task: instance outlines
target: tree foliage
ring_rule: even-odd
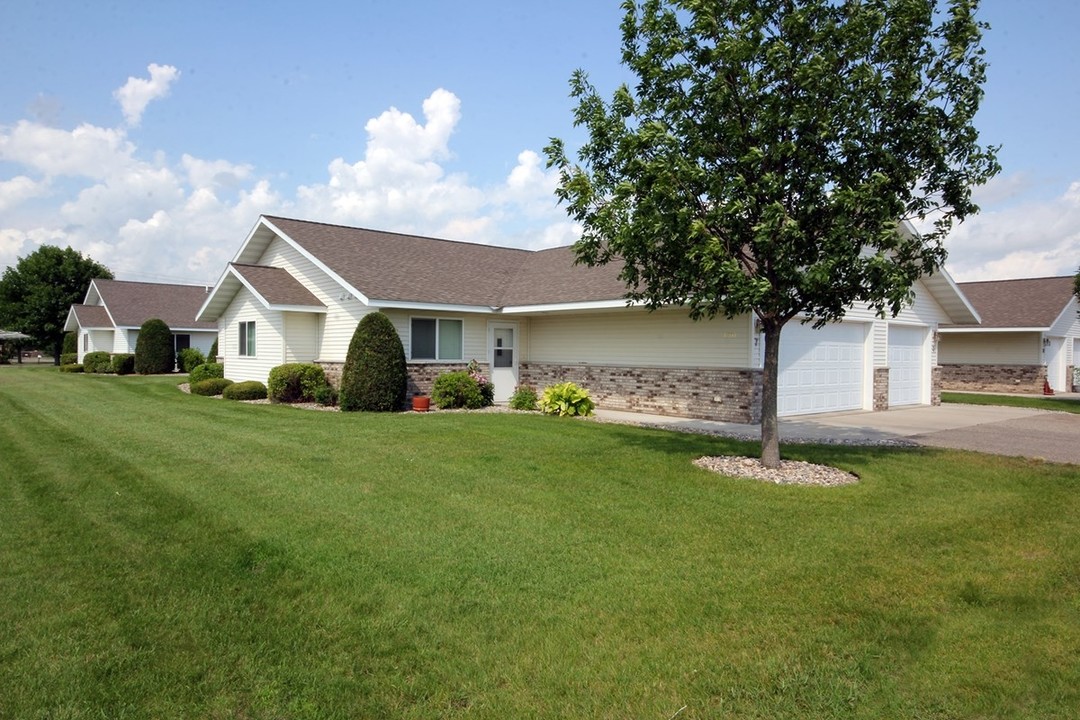
[[[683,304],[694,319],[755,313],[766,336],[763,382],[763,463],[780,463],[775,411],[779,333],[789,320],[806,317],[818,324],[839,320],[854,302],[866,302],[880,314],[899,312],[912,298],[912,283],[941,266],[946,254],[942,241],[954,222],[976,212],[970,189],[997,173],[996,148],[980,146],[972,121],[981,99],[986,66],[980,44],[984,24],[976,21],[977,0],[953,0],[941,11],[932,0],[628,0],[624,4],[622,61],[637,77],[636,87],[620,86],[606,102],[579,69],[570,80],[575,124],[589,131],[576,165],[567,160],[563,142],[554,138],[546,150],[549,164],[561,169],[557,195],[584,230],[575,253],[587,265],[621,262],[629,299],[653,308]],[[903,226],[902,220],[918,220],[927,229],[920,235]]]
[[[108,268],[72,249],[45,245],[19,260],[15,266],[7,268],[0,279],[0,327],[29,334],[41,346],[52,350],[54,362],[58,364],[63,351],[64,327],[71,305],[81,303],[84,299],[91,280],[97,278],[112,279],[113,275]]]
[[[387,316],[380,312],[373,312],[364,316],[358,324],[350,343],[342,373],[338,406],[344,411],[400,411],[404,405],[407,389],[407,369],[403,346],[397,331]]]
[[[151,318],[144,322],[140,329],[136,342],[135,357],[135,371],[140,374],[152,374],[169,373],[174,370],[176,360],[174,350],[174,342],[171,330],[164,321],[156,318]]]

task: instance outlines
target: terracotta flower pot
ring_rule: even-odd
[[[430,404],[430,398],[426,396],[414,396],[412,399],[412,410],[418,412],[425,412],[429,410]]]

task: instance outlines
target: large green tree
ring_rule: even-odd
[[[70,306],[83,301],[91,280],[97,278],[112,279],[113,275],[108,268],[73,249],[44,245],[32,253],[20,259],[14,267],[7,268],[0,279],[0,327],[17,330],[29,335],[44,348],[51,348],[55,363],[59,364],[64,334],[63,329]]]
[[[912,283],[939,268],[947,255],[942,241],[953,223],[977,211],[970,190],[999,172],[995,148],[980,146],[973,120],[982,97],[985,68],[976,0],[953,0],[943,9],[932,0],[627,0],[624,4],[622,61],[638,77],[635,87],[621,86],[607,102],[578,69],[571,79],[575,124],[589,131],[576,164],[567,159],[563,141],[554,138],[546,150],[549,164],[561,169],[557,195],[584,230],[575,252],[587,264],[622,263],[628,299],[649,306],[684,305],[694,319],[755,313],[764,334],[762,433],[762,463],[773,468],[780,462],[776,406],[779,345],[783,325],[806,318],[819,325],[841,319],[853,302],[867,303],[882,314],[899,312],[912,298]],[[902,231],[905,218],[926,220],[923,234]]]

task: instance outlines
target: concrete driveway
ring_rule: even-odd
[[[873,443],[906,442],[920,445],[961,449],[996,454],[1040,458],[1051,462],[1080,464],[1080,414],[1007,407],[948,404],[936,407],[917,406],[878,412],[856,411],[780,419],[780,441],[866,444]],[[751,439],[760,439],[760,426],[647,415],[598,409],[597,414],[601,419],[651,425]]]

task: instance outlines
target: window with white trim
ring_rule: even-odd
[[[245,321],[238,324],[239,329],[238,336],[238,355],[244,357],[254,357],[256,353],[256,325],[255,321]]]
[[[410,360],[421,360],[460,361],[464,358],[463,347],[463,321],[459,319],[433,318],[412,318],[410,329]]]

